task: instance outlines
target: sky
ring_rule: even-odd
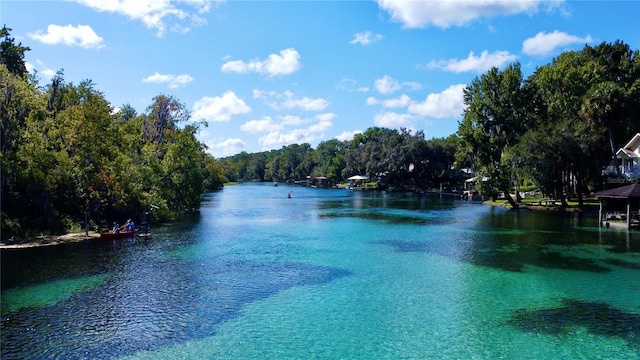
[[[0,22],[10,28],[14,40],[32,49],[25,56],[29,73],[36,73],[41,85],[49,83],[56,72],[63,69],[65,82],[77,84],[89,78],[116,110],[128,103],[142,115],[157,95],[170,95],[190,111],[190,122],[201,123],[198,137],[216,159],[244,151],[251,153],[281,148],[291,144],[309,143],[312,147],[331,139],[347,140],[371,127],[402,128],[424,132],[426,139],[446,137],[456,132],[464,110],[463,88],[493,67],[502,68],[519,61],[525,78],[565,51],[621,40],[635,50],[640,49],[640,1],[488,0],[413,0],[291,1],[141,0],[0,0]]]

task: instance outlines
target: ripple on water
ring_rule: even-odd
[[[99,285],[105,282],[109,277],[108,273],[99,275],[89,276],[71,279],[62,279],[43,284],[13,289],[3,290],[1,296],[1,308],[2,316],[26,308],[34,308],[52,305],[65,300],[77,293]]]

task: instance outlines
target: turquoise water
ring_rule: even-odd
[[[83,359],[110,358],[149,359],[640,359],[640,233],[598,228],[594,215],[511,211],[439,196],[332,190],[244,183],[207,196],[199,213],[171,225],[154,227],[151,238],[91,242],[54,248],[2,252],[2,303],[1,354],[3,359]]]

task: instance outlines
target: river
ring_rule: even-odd
[[[43,248],[1,251],[1,359],[640,359],[640,233],[598,227],[595,214],[513,211],[441,196],[404,193],[367,192],[252,183],[231,186],[206,196],[199,212],[168,225],[153,225],[151,236],[124,240],[96,240]]]

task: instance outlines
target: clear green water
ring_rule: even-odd
[[[437,196],[355,192],[257,184],[229,186],[224,191],[207,196],[200,213],[170,226],[153,228],[153,237],[114,241],[98,241],[55,248],[2,252],[2,310],[1,337],[2,359],[95,359],[99,358],[176,359],[640,359],[640,234],[612,229],[599,229],[593,215],[510,211]],[[293,199],[285,197],[293,189]]]

